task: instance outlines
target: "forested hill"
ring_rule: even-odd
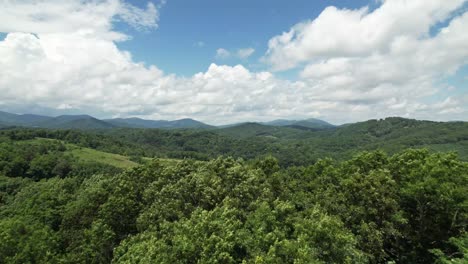
[[[216,126],[209,125],[199,121],[190,118],[186,118],[175,120],[148,120],[134,117],[128,118],[98,119],[88,115],[63,115],[55,117],[45,116],[30,114],[16,114],[0,111],[0,127],[10,127],[14,126],[47,128],[60,129],[79,129],[84,130],[97,129],[125,128],[153,128],[176,129],[182,128],[197,129],[205,129],[216,128]],[[327,129],[335,127],[335,126],[325,121],[312,118],[301,120],[290,120],[280,119],[269,122],[265,122],[260,124],[278,127],[293,127],[302,129],[313,130]],[[229,126],[236,126],[234,125],[226,125]]]
[[[187,118],[183,119],[170,121],[166,120],[148,120],[137,118],[118,118],[101,120],[88,115],[62,115],[54,117],[29,114],[16,114],[0,111],[0,127],[12,127],[16,126],[25,127],[48,128],[53,129],[78,129],[82,130],[103,129],[109,129],[121,127],[140,128],[164,128],[168,129],[187,128],[211,128],[211,126],[195,120]]]
[[[395,118],[386,118],[319,130],[273,126],[251,123],[219,129],[174,129],[108,128],[96,130],[17,128],[0,129],[0,263],[436,263],[465,263],[468,259],[466,230],[468,215],[468,162],[468,126],[466,122],[434,122]]]
[[[64,151],[58,142],[55,148],[48,144],[36,149],[24,149],[25,153],[43,153],[25,164],[31,168],[13,177],[0,175],[0,259],[2,263],[414,263],[465,263],[468,257],[466,228],[468,191],[468,163],[460,161],[452,154],[431,154],[424,150],[408,150],[390,157],[381,152],[362,153],[340,164],[326,158],[306,167],[292,167],[282,170],[274,158],[267,158],[249,162],[227,158],[218,158],[207,162],[186,160],[169,163],[156,160],[146,165],[120,172],[92,170],[73,169],[67,174],[63,174],[65,166],[56,164],[50,175],[41,174],[50,164],[40,156]],[[3,166],[11,169],[18,165],[18,159],[0,161]],[[0,154],[2,158],[12,156],[9,152]]]
[[[330,129],[316,131],[312,130],[297,129],[289,127],[279,127],[250,123],[219,129],[202,130],[182,129],[171,130],[153,129],[139,129],[121,128],[87,131],[67,130],[31,129],[8,129],[0,130],[0,134],[10,138],[18,138],[31,139],[37,137],[57,139],[82,146],[113,153],[132,156],[171,158],[193,158],[199,160],[208,160],[222,155],[249,159],[271,155],[279,159],[281,166],[300,165],[305,165],[313,163],[320,158],[329,157],[340,160],[347,159],[359,151],[380,149],[392,154],[408,148],[427,148],[432,151],[455,151],[462,160],[468,160],[468,122],[441,122],[421,121],[399,118],[388,118],[384,120],[371,120]]]

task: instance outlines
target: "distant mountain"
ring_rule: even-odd
[[[169,129],[184,128],[214,128],[214,127],[193,119],[187,118],[169,121],[170,120],[147,120],[135,117],[131,118],[118,118],[101,120],[88,115],[63,115],[55,117],[45,116],[30,114],[25,114],[21,115],[0,111],[0,127],[22,126],[27,127],[57,128],[64,129],[97,129],[121,127],[136,128],[165,128]]]
[[[308,118],[310,119],[298,120],[294,120],[280,119],[268,122],[261,123],[263,124],[273,126],[286,126],[290,127],[299,128],[303,127],[304,128],[321,129],[325,129],[334,128],[335,126],[325,121],[318,119],[312,118]]]
[[[68,129],[99,129],[112,128],[116,126],[88,115],[64,115],[56,117],[52,118],[39,122],[34,123],[34,126],[45,128]]]
[[[21,115],[10,113],[0,111],[0,123],[5,125],[14,126],[23,126],[38,122],[44,121],[49,119],[52,117],[38,115],[30,114],[25,114]]]
[[[151,120],[146,120],[138,118],[116,118],[114,119],[107,119],[103,120],[117,127],[121,127],[142,128],[153,128],[161,126],[159,121]]]
[[[0,110],[0,122],[3,124],[17,124],[21,122],[20,119],[20,115],[5,112],[1,112]]]
[[[276,120],[275,120],[267,122],[263,122],[263,124],[273,126],[287,126],[292,125],[297,122],[299,121],[295,120],[279,119],[278,119]]]
[[[163,120],[148,120],[137,118],[118,118],[114,119],[109,119],[103,120],[115,126],[120,127],[145,128],[173,128],[171,129],[180,128],[211,128],[212,126],[206,124],[189,118],[171,121]]]
[[[301,129],[297,129],[284,126],[274,126],[257,123],[249,122],[251,123],[243,123],[236,125],[220,128],[214,131],[222,135],[240,138],[259,137],[275,139],[282,138],[284,139],[289,138],[299,138],[304,135],[308,132]]]
[[[149,120],[138,118],[118,118],[101,120],[88,115],[63,115],[55,117],[45,116],[30,114],[16,114],[0,111],[0,127],[18,126],[33,127],[52,128],[71,129],[75,128],[80,129],[96,129],[120,127],[131,128],[159,128],[172,129],[185,128],[189,129],[196,128],[201,128],[206,129],[215,127],[193,119],[187,118],[176,120]],[[310,118],[302,120],[292,120],[280,119],[268,122],[258,123],[254,124],[279,127],[288,127],[297,130],[307,130],[311,131],[334,128],[335,126],[325,121],[318,119]],[[245,124],[253,124],[255,123],[241,123],[237,124],[233,124],[217,127],[221,129],[241,126]],[[263,128],[259,130],[269,130],[269,128]],[[255,130],[250,129],[251,132]],[[246,133],[251,135],[252,133]]]
[[[9,125],[5,123],[0,122],[0,128],[9,127]]]
[[[372,120],[344,125],[331,129],[315,129],[292,125],[274,126],[255,123],[244,123],[222,128],[205,129],[201,130],[196,129],[176,130],[166,129],[162,130],[152,129],[109,129],[105,131],[91,131],[82,133],[109,135],[116,139],[128,141],[129,146],[138,145],[145,149],[151,147],[155,151],[151,156],[155,155],[175,158],[192,157],[201,159],[214,158],[220,155],[226,155],[235,157],[252,158],[271,154],[279,158],[284,166],[293,164],[300,165],[309,164],[320,158],[327,157],[338,159],[349,158],[359,151],[379,149],[392,154],[407,148],[427,148],[433,151],[454,151],[464,160],[468,160],[468,122],[440,122],[426,121],[394,117]],[[42,126],[85,129],[96,128],[108,128],[119,127],[114,124],[87,116],[64,116],[55,118],[55,122],[41,123]],[[186,125],[187,120],[174,122],[173,126]],[[129,119],[134,122],[146,122],[136,119]],[[0,127],[5,126],[0,121]]]
[[[468,122],[440,122],[421,120],[410,119],[398,117],[388,117],[384,119],[373,119],[361,122],[342,125],[336,130],[336,134],[339,135],[353,136],[366,135],[375,138],[383,138],[388,137],[392,138],[409,137],[413,137],[414,135],[431,134],[430,137],[425,136],[420,138],[431,138],[439,137],[451,129],[458,128],[454,130],[467,129]],[[468,134],[463,138],[468,139]]]
[[[24,114],[19,116],[22,122],[27,123],[32,123],[41,122],[49,119],[52,117],[39,115],[29,114]]]
[[[54,117],[45,116],[30,114],[25,114],[21,115],[4,112],[0,112],[0,127],[16,126],[33,127],[47,128],[62,129],[95,129],[110,128],[114,127],[113,125],[100,120],[88,115],[65,115]]]
[[[214,127],[209,125],[208,125],[199,121],[188,118],[184,118],[186,119],[181,119],[172,121],[168,121],[170,122],[170,128],[209,128]]]

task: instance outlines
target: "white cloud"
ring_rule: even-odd
[[[447,97],[444,101],[436,103],[437,104],[432,105],[432,107],[433,109],[438,111],[439,114],[456,113],[461,113],[464,111],[462,107],[460,106],[460,102],[457,100],[450,97]]]
[[[277,71],[305,65],[299,75],[309,88],[306,97],[318,100],[324,100],[357,105],[366,105],[384,115],[419,116],[433,119],[438,117],[427,113],[448,114],[460,114],[468,110],[461,102],[452,101],[459,106],[446,107],[442,110],[433,105],[421,103],[429,96],[435,96],[444,89],[443,80],[468,63],[468,50],[465,45],[468,41],[468,12],[457,10],[465,1],[418,1],[388,0],[371,13],[366,7],[358,10],[337,9],[333,7],[326,8],[315,20],[301,23],[295,26],[288,32],[270,39],[269,48],[264,59]],[[444,20],[449,24],[434,35],[429,34],[431,27]],[[460,11],[458,16],[452,18],[455,10]]]
[[[39,34],[58,34],[79,33],[83,35],[108,39],[111,40],[126,40],[128,37],[120,32],[116,32],[112,30],[112,23],[117,20],[122,20],[137,29],[156,28],[159,17],[159,13],[154,4],[148,3],[146,9],[141,9],[120,0],[85,0],[81,1],[75,0],[52,0],[48,1],[32,0],[26,0],[22,1],[2,1],[0,4],[0,32],[23,32]]]
[[[246,48],[242,49],[239,49],[237,52],[237,56],[242,59],[245,59],[251,56],[255,51],[255,49],[251,48]]]
[[[339,123],[393,115],[433,119],[467,119],[466,98],[462,100],[452,96],[444,96],[441,101],[432,104],[425,102],[425,96],[437,93],[436,81],[452,73],[467,62],[467,50],[463,44],[468,42],[466,28],[468,24],[468,12],[453,19],[446,28],[435,36],[405,35],[395,38],[383,48],[377,45],[370,51],[353,53],[339,52],[331,46],[333,56],[311,57],[292,64],[303,63],[307,65],[301,72],[301,80],[291,81],[279,79],[269,72],[253,72],[241,65],[233,66],[211,64],[207,70],[186,78],[164,73],[156,66],[146,66],[133,60],[130,53],[118,49],[116,42],[130,38],[112,28],[112,23],[117,20],[132,24],[136,28],[156,28],[158,19],[158,6],[136,9],[121,1],[66,1],[41,2],[23,1],[16,5],[12,2],[0,3],[0,31],[9,33],[0,44],[0,104],[3,110],[21,105],[25,113],[34,108],[72,110],[92,114],[130,116],[171,119],[185,117],[191,117],[216,124],[252,120],[269,120],[283,117],[298,118],[315,116]],[[240,56],[239,52],[220,49],[218,53],[230,56]],[[124,17],[122,8],[136,15]],[[435,13],[447,14],[445,6]],[[434,15],[436,21],[440,21],[443,15]],[[419,32],[428,32],[426,27]]]
[[[153,3],[149,2],[148,1],[146,10],[141,9],[130,4],[122,2],[118,13],[121,18],[125,22],[138,29],[153,28],[157,28],[157,20],[159,17],[158,11]]]
[[[216,51],[216,58],[221,59],[225,59],[230,57],[231,55],[231,53],[227,50],[223,48],[218,48]]]
[[[427,36],[430,28],[437,23],[445,20],[451,15],[453,11],[460,7],[467,0],[453,0],[449,1],[441,0],[384,0],[382,5],[371,13],[367,7],[355,10],[341,9],[334,7],[328,7],[314,20],[300,23],[292,27],[289,31],[274,37],[269,41],[267,53],[265,59],[275,70],[283,70],[295,67],[302,63],[319,58],[363,56],[385,51],[402,38],[422,38]]]

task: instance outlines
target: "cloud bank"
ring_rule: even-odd
[[[24,113],[36,106],[45,109],[74,109],[85,113],[109,116],[136,116],[167,119],[190,117],[215,124],[252,120],[267,120],[283,117],[319,117],[338,123],[388,116],[401,116],[442,120],[467,119],[468,96],[455,96],[456,89],[450,92],[444,80],[468,63],[468,12],[463,11],[463,5],[468,1],[422,0],[385,0],[375,11],[365,7],[355,10],[327,7],[316,19],[298,23],[285,33],[272,37],[268,44],[268,50],[263,59],[273,71],[254,72],[241,65],[233,66],[211,64],[207,70],[187,78],[165,73],[155,65],[147,66],[133,60],[130,53],[119,49],[115,44],[120,41],[130,41],[131,36],[115,30],[113,26],[116,22],[126,23],[137,30],[151,30],[158,27],[160,7],[148,2],[145,8],[139,8],[121,0],[56,1],[5,1],[0,4],[0,32],[8,33],[0,44],[0,108],[4,110],[21,105]],[[277,78],[273,72],[296,68],[300,72],[298,79],[294,81]],[[218,50],[218,56],[233,55],[246,59],[253,53],[254,49],[241,49],[234,54],[226,50]],[[446,24],[438,32],[430,32],[439,23]]]

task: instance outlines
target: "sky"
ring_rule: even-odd
[[[49,115],[72,114],[89,114],[99,118],[134,117],[169,120],[183,118],[192,118],[215,125],[249,121],[266,121],[283,118],[288,119],[318,118],[337,124],[394,116],[441,121],[468,120],[468,0],[294,0],[290,1],[268,0],[242,0],[230,1],[208,0],[191,1],[173,0],[146,1],[136,0],[0,0],[0,110],[17,113],[31,113]]]

